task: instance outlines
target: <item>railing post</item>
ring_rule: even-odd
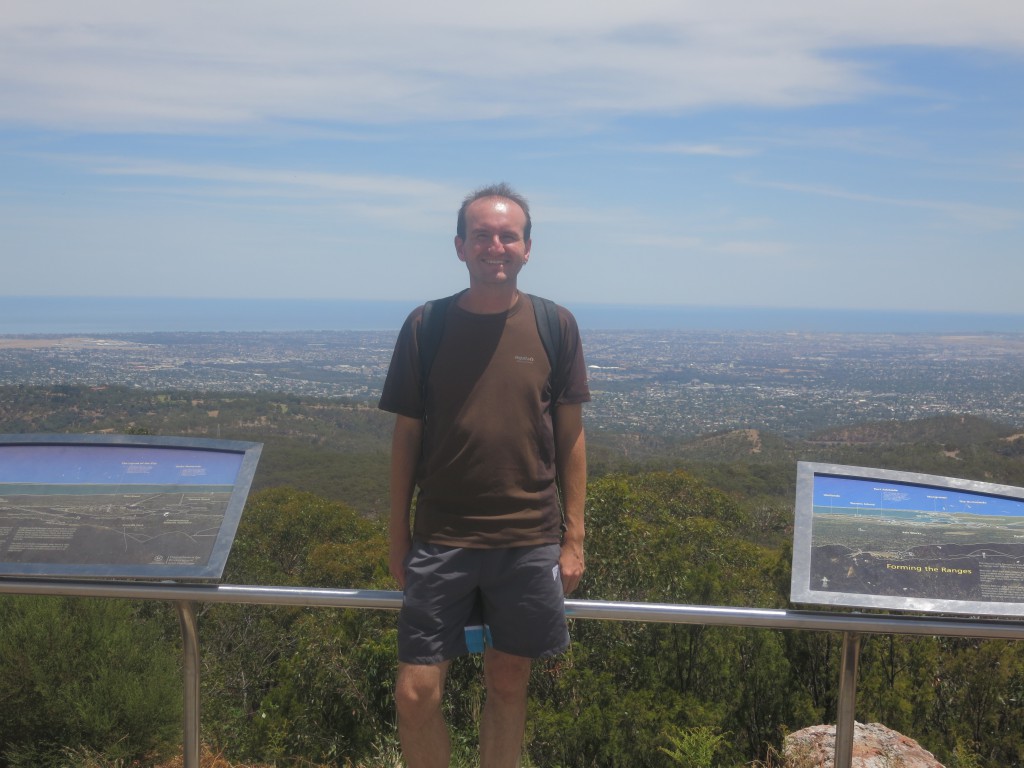
[[[200,768],[200,699],[199,650],[196,615],[191,602],[185,601],[176,601],[182,635],[184,660],[183,673],[183,768]]]
[[[837,709],[837,718],[835,742],[834,764],[835,768],[851,768],[855,727],[855,713],[857,674],[860,644],[860,633],[844,632]]]

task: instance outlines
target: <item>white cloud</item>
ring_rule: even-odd
[[[305,189],[337,194],[372,195],[394,197],[426,197],[438,195],[451,195],[452,191],[443,185],[420,179],[392,176],[367,176],[288,170],[273,170],[221,165],[197,165],[182,163],[151,161],[140,161],[128,158],[94,159],[94,172],[102,175],[186,179],[203,182],[255,184],[274,189]]]
[[[656,248],[669,251],[691,251],[704,246],[704,242],[700,237],[673,235],[638,234],[630,238],[630,244],[647,248]]]
[[[645,147],[643,151],[665,154],[671,154],[733,158],[747,157],[757,154],[752,149],[737,147],[729,147],[718,144],[686,144],[674,143],[664,145]]]
[[[79,158],[98,175],[116,178],[135,178],[158,182],[158,189],[139,189],[140,195],[185,199],[196,198],[221,206],[230,206],[238,202],[247,207],[258,200],[266,210],[280,210],[295,204],[307,211],[312,203],[314,210],[329,211],[333,217],[352,226],[367,226],[372,222],[382,223],[392,230],[402,229],[408,233],[433,232],[454,218],[453,202],[461,197],[463,190],[418,178],[383,175],[358,175],[258,168],[224,165],[202,165],[157,161],[141,161],[128,158]]]
[[[989,206],[959,201],[937,200],[914,198],[903,198],[856,192],[834,186],[779,182],[747,182],[752,185],[798,193],[894,207],[918,209],[933,212],[956,220],[963,224],[982,229],[996,230],[1013,228],[1024,223],[1024,211],[1017,209],[998,206]]]
[[[728,241],[715,246],[713,250],[726,255],[745,257],[778,257],[788,254],[792,250],[790,245],[780,242],[758,241]]]
[[[790,255],[793,251],[793,247],[787,243],[775,241],[751,240],[725,240],[719,241],[713,238],[679,235],[670,235],[646,234],[630,237],[630,244],[637,247],[654,249],[662,253],[700,253],[742,258],[780,257]]]
[[[880,79],[851,56],[859,48],[874,46],[973,46],[1020,52],[1024,47],[1024,6],[1017,0],[860,0],[854,3],[823,3],[818,0],[703,2],[577,0],[555,3],[527,0],[512,8],[442,0],[430,3],[358,3],[329,0],[143,3],[127,0],[10,1],[0,21],[0,122],[41,126],[115,131],[262,128],[281,121],[354,123],[569,115],[634,111],[666,112],[726,104],[782,106],[847,101],[882,87]]]

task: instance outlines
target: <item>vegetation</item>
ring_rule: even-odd
[[[149,608],[124,601],[47,597],[7,597],[0,600],[0,691],[4,691],[0,711],[0,761],[12,768],[57,768],[66,765],[63,749],[69,745],[86,745],[114,759],[149,756],[163,752],[176,736],[181,720],[181,679],[175,659],[180,655],[159,626],[145,615]]]
[[[730,432],[681,445],[649,462],[606,462],[589,484],[588,570],[579,598],[768,607],[788,604],[793,463],[797,458],[928,471],[1024,485],[1021,438],[981,420],[956,418],[835,429],[799,443]],[[525,764],[555,768],[776,765],[784,733],[834,719],[841,638],[836,634],[679,625],[574,620],[570,652],[535,666]],[[217,410],[222,436],[267,443],[258,490],[251,494],[225,574],[227,583],[390,589],[383,524],[377,515],[386,463],[387,422],[363,406],[264,396],[194,398],[179,394],[15,388],[0,400],[3,431],[200,431],[208,410]],[[206,604],[200,606],[204,765],[349,766],[396,766],[391,688],[394,675],[395,616],[385,612]],[[46,597],[2,597],[0,612],[0,768],[171,766],[180,741],[180,641],[174,612],[159,604]],[[1024,645],[1002,641],[874,636],[863,639],[857,718],[880,722],[921,741],[947,765],[980,768],[1024,766]],[[482,695],[478,656],[453,664],[447,706],[459,765],[471,765]],[[293,472],[302,487],[282,486]],[[598,439],[595,450],[613,453]]]

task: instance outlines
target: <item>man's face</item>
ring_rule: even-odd
[[[467,266],[470,276],[471,285],[495,285],[510,284],[514,286],[519,272],[529,259],[531,242],[523,237],[527,217],[522,209],[512,201],[497,196],[477,200],[468,206],[465,213],[466,229],[466,238],[455,237],[455,245],[458,256]]]

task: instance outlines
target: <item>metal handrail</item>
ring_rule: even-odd
[[[834,766],[848,768],[852,765],[857,659],[861,634],[895,634],[1024,640],[1024,621],[977,617],[948,617],[705,606],[585,600],[565,600],[566,613],[570,618],[762,628],[780,630],[835,631],[844,633],[843,654],[837,716]],[[183,637],[184,663],[184,732],[183,755],[185,768],[199,768],[199,658],[198,633],[193,606],[197,602],[394,610],[401,609],[402,593],[397,591],[236,585],[93,581],[85,580],[71,581],[0,577],[0,593],[14,594],[161,600],[176,603]]]
[[[1003,639],[1024,639],[1024,621],[981,617],[941,617],[916,615],[745,608],[569,599],[565,604],[569,618],[750,627],[789,630],[854,632],[868,634],[901,634],[923,636],[946,636]],[[401,607],[402,593],[398,591],[242,585],[183,584],[176,582],[117,582],[80,580],[74,581],[14,578],[0,578],[0,593],[31,595],[53,595],[200,602],[397,610]]]

